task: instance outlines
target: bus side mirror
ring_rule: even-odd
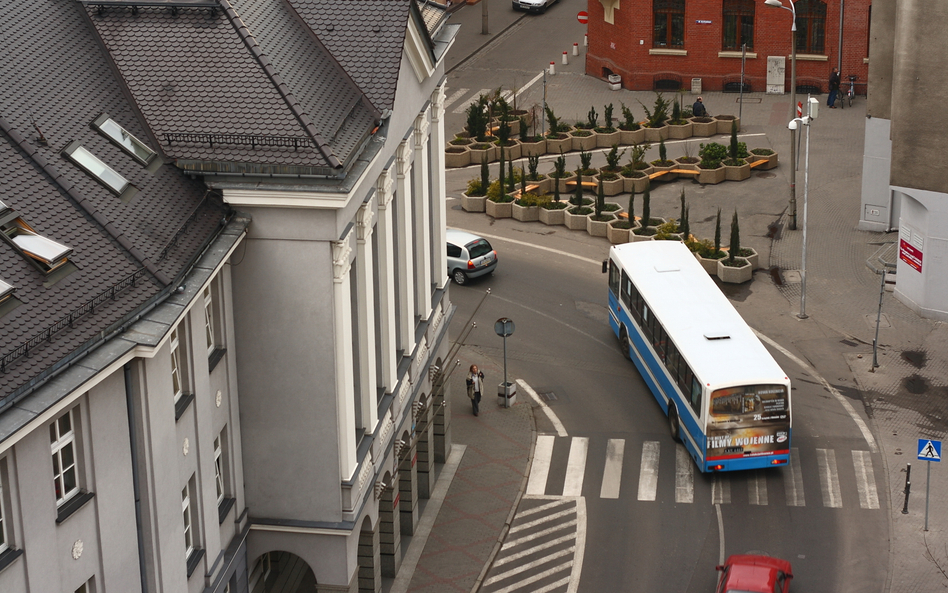
[[[607,273],[608,271],[608,260],[603,260],[602,263],[602,273]]]

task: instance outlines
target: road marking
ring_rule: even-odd
[[[446,109],[450,107],[453,103],[459,99],[471,89],[464,88],[460,88],[449,96],[444,102],[443,108]]]
[[[572,504],[570,507],[558,512],[516,525],[509,530],[507,534],[513,534],[546,522],[549,522],[572,514],[576,511]]]
[[[725,541],[723,519],[720,505],[718,503],[715,507],[718,525],[719,535],[719,565],[723,565],[725,560]]]
[[[525,392],[540,406],[544,413],[553,425],[557,432],[557,436],[564,437],[568,436],[567,432],[555,413],[539,395],[521,378],[516,381],[520,388]]]
[[[787,503],[788,506],[805,506],[805,499],[799,455],[799,448],[793,447],[791,451],[789,470],[790,470],[790,479],[784,479]]]
[[[529,562],[512,567],[505,571],[498,573],[484,581],[485,586],[490,585],[525,572],[532,570],[540,566],[557,560],[567,556],[572,556],[575,548],[571,546],[551,555]],[[555,567],[549,569],[544,573],[548,574],[571,568],[571,561],[562,563]],[[506,590],[513,590],[538,579],[533,578],[522,581],[520,581],[506,588]]]
[[[712,488],[712,503],[717,505],[722,504],[731,504],[730,481],[722,474],[714,474]]]
[[[587,521],[585,499],[581,497],[576,499],[576,513],[578,525],[576,531],[576,550],[571,571],[567,593],[577,593],[580,581],[582,570],[586,543]]]
[[[538,435],[537,442],[526,491],[526,495],[540,495],[544,494],[552,457],[553,446],[555,437],[551,435]]]
[[[641,470],[638,488],[638,500],[643,501],[652,501],[656,500],[657,485],[658,479],[658,468],[660,453],[660,445],[658,441],[645,441],[643,445],[641,460]]]
[[[520,552],[501,558],[494,562],[495,567],[515,561],[527,556],[544,550],[550,548],[555,547],[560,544],[575,540],[575,534],[568,534],[540,544],[529,547]],[[505,548],[507,547],[505,542]]]
[[[563,496],[581,496],[588,449],[588,437],[573,437],[571,443],[563,492]]]
[[[866,509],[879,509],[879,502],[871,460],[871,455],[868,451],[854,450],[852,452],[854,467],[856,471],[857,487],[859,495],[861,508]]]
[[[694,503],[694,491],[693,462],[686,448],[680,442],[676,446],[676,481],[675,494],[677,503]]]
[[[818,380],[823,386],[828,391],[832,394],[837,401],[846,411],[860,430],[869,447],[871,453],[878,453],[878,447],[874,438],[870,430],[863,419],[858,415],[849,401],[836,389],[831,385],[809,365],[804,361],[793,354],[773,340],[755,329],[754,333],[761,339],[790,359]]]
[[[529,535],[518,538],[518,539],[506,541],[502,548],[505,549],[544,537],[553,533],[572,527],[576,527],[580,524],[578,519],[571,519],[571,520]],[[582,528],[585,528],[584,523]]]
[[[528,590],[533,590],[526,587],[526,586],[555,574],[571,567],[571,563],[565,563],[561,565],[536,574],[526,579],[517,582],[509,586],[497,590],[491,593],[510,593],[519,589]]]
[[[817,449],[817,455],[823,501],[825,507],[836,508],[842,508],[842,503],[835,454],[834,450],[830,449]]]
[[[764,506],[768,505],[768,495],[766,477],[762,470],[756,469],[750,475],[748,482],[748,496],[750,504]]]
[[[609,439],[607,445],[605,465],[600,494],[600,498],[615,499],[619,497],[625,439]]]
[[[550,497],[551,502],[520,512],[518,512],[517,517],[519,519],[538,513],[544,512],[552,508],[567,506],[572,506],[571,501],[565,501],[561,496]]]
[[[452,111],[452,113],[459,114],[464,113],[469,106],[479,100],[480,95],[486,95],[490,93],[492,89],[482,89],[478,92],[474,94],[471,98],[466,101],[462,103]]]

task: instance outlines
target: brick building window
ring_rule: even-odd
[[[684,40],[685,0],[655,0],[653,4],[653,47],[660,48],[684,48]]]
[[[798,53],[823,54],[824,50],[826,11],[826,4],[819,0],[798,0],[795,4],[796,16],[796,49]]]
[[[723,0],[723,50],[740,50],[745,43],[749,50],[753,48],[755,6],[753,0]]]

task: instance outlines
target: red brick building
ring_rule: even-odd
[[[789,0],[782,0],[786,10],[764,4],[764,0],[589,0],[587,74],[604,78],[610,74],[621,75],[623,87],[634,90],[691,90],[693,79],[701,79],[702,91],[740,90],[742,44],[746,44],[745,91],[762,92],[768,89],[768,57],[786,57],[782,75],[778,64],[772,65],[772,76],[782,80],[785,90],[790,90],[791,16]],[[799,92],[826,92],[831,68],[839,65],[844,83],[849,74],[857,75],[857,94],[865,94],[868,66],[870,0],[796,0],[797,28],[797,76]],[[843,13],[842,35],[840,27],[841,9]]]

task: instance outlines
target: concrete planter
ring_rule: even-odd
[[[666,125],[656,128],[644,128],[645,132],[645,140],[652,143],[657,143],[664,139],[668,139],[669,131],[669,127]]]
[[[756,250],[752,248],[742,246],[741,249],[743,253],[751,252],[751,255],[742,255],[740,256],[748,261],[751,265],[752,269],[756,270],[760,267],[759,265],[760,261],[760,257]]]
[[[527,185],[539,185],[532,193],[540,195],[551,193],[553,189],[553,180],[547,176],[543,176],[543,178],[539,180],[531,180],[528,178],[526,182]]]
[[[445,168],[452,168],[463,167],[470,164],[470,151],[467,146],[461,146],[449,145],[445,150]]]
[[[717,134],[730,134],[731,132],[732,121],[736,121],[737,125],[737,131],[740,132],[740,117],[729,115],[719,115],[714,118],[717,123]]]
[[[576,182],[576,175],[569,175],[571,176],[555,179],[557,178],[553,178],[553,184],[558,182],[559,186],[559,190],[562,195],[568,196],[572,189],[567,187],[567,182]],[[552,186],[551,189],[552,192]]]
[[[602,212],[602,218],[607,218],[610,220],[600,220],[602,221],[593,220],[594,213],[587,216],[587,224],[586,229],[589,235],[599,237],[606,237],[609,227],[609,223],[616,219],[614,214]]]
[[[588,214],[573,214],[572,211],[576,208],[574,207],[565,210],[564,221],[564,225],[571,230],[586,230],[587,226]]]
[[[542,139],[538,142],[521,142],[521,156],[525,157],[532,156],[541,156],[545,154],[547,145],[545,139]]]
[[[638,227],[633,223],[632,227],[627,229],[623,228],[616,228],[616,224],[619,222],[626,222],[626,219],[617,219],[609,223],[608,222],[607,235],[607,239],[613,244],[620,244],[630,242],[630,234],[633,229]]]
[[[745,258],[735,258],[735,262],[742,262],[742,265],[738,267],[727,266],[723,263],[728,258],[723,258],[717,262],[717,275],[722,282],[739,284],[751,280],[753,276],[753,269],[750,263]]]
[[[634,230],[630,230],[629,238],[631,242],[650,241],[654,240],[654,235],[641,235],[634,233]]]
[[[597,147],[609,148],[620,143],[621,141],[621,132],[617,130],[613,132],[596,132],[597,136]]]
[[[699,170],[698,163],[700,162],[697,158],[692,157],[693,162],[686,162],[686,157],[682,157],[675,160],[676,166],[677,169],[686,170],[692,170],[696,171]]]
[[[530,222],[539,220],[539,212],[540,208],[537,206],[528,206],[530,207],[521,206],[515,202],[512,205],[512,218],[522,222]]]
[[[469,147],[470,157],[470,162],[476,164],[480,164],[486,154],[488,162],[493,162],[499,159],[499,151],[498,147],[494,145],[490,145],[485,148],[473,148],[476,146],[485,146],[482,144],[474,144]]]
[[[706,258],[703,257],[698,253],[696,251],[695,256],[697,260],[708,274],[712,276],[717,276],[717,271],[718,259]]]
[[[545,141],[546,143],[546,150],[547,154],[559,155],[561,153],[566,153],[572,151],[572,137],[568,134],[560,134],[561,138],[553,138],[547,137]]]
[[[676,125],[668,124],[668,139],[686,139],[692,137],[693,133],[692,131],[693,125],[689,120],[686,124]]]
[[[741,181],[749,178],[751,170],[750,168],[750,164],[746,163],[744,165],[734,166],[724,165],[725,171],[725,179],[733,181]]]
[[[597,138],[596,133],[590,130],[584,130],[571,132],[571,144],[572,150],[577,151],[584,150],[589,151],[597,147]]]
[[[496,219],[503,218],[511,218],[512,214],[513,202],[504,202],[506,203],[495,202],[491,200],[486,200],[486,214]]]
[[[615,196],[624,192],[624,179],[619,174],[614,180],[603,180],[603,191],[606,196]],[[598,184],[598,176],[594,177],[594,179]]]
[[[662,171],[670,171],[677,168],[677,164],[673,162],[671,165],[656,165],[654,161],[652,164],[652,174]],[[651,180],[654,182],[665,182],[677,180],[677,174],[668,172]]]
[[[511,136],[518,135],[520,131],[520,127],[519,118],[515,117],[507,120],[507,122],[510,128],[510,132]],[[499,126],[499,119],[498,124]]]
[[[767,155],[757,155],[752,153],[750,157],[746,160],[753,162],[762,160],[766,160],[766,163],[755,167],[756,170],[769,170],[777,167],[778,163],[778,154],[774,151],[773,154]]]
[[[620,143],[623,145],[632,145],[641,143],[645,141],[645,128],[639,128],[638,130],[630,131],[624,130],[620,130]]]
[[[462,195],[461,201],[462,209],[467,212],[485,212],[487,199],[487,196],[476,197],[468,196],[466,193]]]
[[[544,224],[552,226],[555,225],[564,225],[565,223],[566,208],[554,209],[540,208],[539,210],[539,221]]]
[[[701,184],[705,185],[710,184],[717,184],[723,182],[726,177],[725,169],[723,165],[715,169],[699,169],[700,171],[697,177],[697,181]]]
[[[510,140],[510,145],[503,147],[504,157],[507,162],[513,161],[521,158],[521,147],[519,141],[515,140]],[[498,153],[498,160],[499,158],[500,145],[496,145]]]
[[[690,120],[693,126],[692,131],[692,136],[697,137],[709,137],[715,135],[717,132],[717,120],[709,117],[697,117]]]

